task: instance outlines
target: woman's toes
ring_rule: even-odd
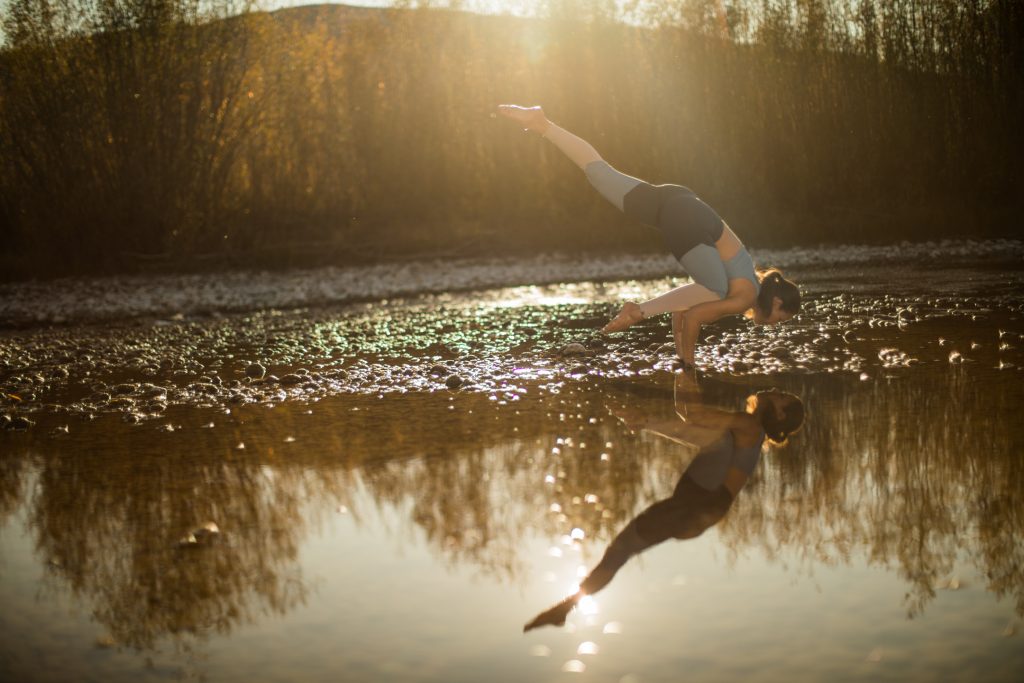
[[[632,302],[627,302],[617,316],[602,329],[603,332],[614,332],[626,329],[641,320],[643,316],[641,307],[637,304]]]
[[[601,331],[607,333],[620,331],[625,329],[632,325],[632,322],[625,314],[621,313],[619,315],[607,324]]]

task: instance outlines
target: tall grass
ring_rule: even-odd
[[[12,0],[2,21],[7,43],[0,53],[0,233],[6,276],[138,268],[146,263],[189,268],[205,262],[274,265],[456,253],[503,253],[509,250],[650,247],[657,241],[599,200],[575,168],[550,148],[491,115],[497,102],[543,103],[551,118],[591,140],[613,165],[653,181],[693,186],[751,245],[1010,234],[1024,199],[1019,163],[1024,115],[1024,5],[1010,0],[736,0],[732,2],[641,0],[628,3],[538,2],[536,17],[486,16],[435,8],[360,9],[334,5],[262,13],[228,0],[59,0]]]

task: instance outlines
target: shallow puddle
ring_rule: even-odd
[[[705,680],[1018,680],[1023,669],[1024,534],[1024,423],[1016,417],[1024,402],[1024,271],[1019,263],[983,264],[950,257],[939,279],[931,266],[804,265],[795,272],[811,299],[800,319],[768,331],[739,321],[710,328],[700,349],[699,401],[672,371],[667,323],[659,319],[606,339],[595,333],[619,299],[659,291],[665,279],[522,287],[313,308],[167,318],[146,317],[51,328],[10,330],[0,337],[0,381],[9,423],[0,438],[0,680],[136,680],[148,679],[421,681],[540,680],[650,681]],[[801,397],[807,418],[785,447],[768,446],[734,501],[691,491],[698,449],[679,416],[694,401],[735,413],[752,393],[774,387]],[[608,564],[615,565],[606,587],[578,603],[562,625],[522,628]],[[653,521],[664,510],[698,525],[663,527]]]

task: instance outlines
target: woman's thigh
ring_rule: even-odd
[[[718,251],[714,246],[703,244],[698,244],[685,253],[679,260],[690,277],[697,283],[716,293],[723,299],[728,293],[728,278],[725,268]]]

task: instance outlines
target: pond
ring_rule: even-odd
[[[667,321],[656,319],[608,338],[596,333],[621,299],[651,295],[670,283],[662,276],[417,294],[258,309],[204,304],[177,312],[155,308],[46,325],[24,316],[0,335],[0,380],[7,428],[0,432],[0,667],[1,680],[481,681],[864,680],[1018,680],[1024,665],[1021,628],[1024,615],[1024,420],[1024,263],[1018,243],[1002,260],[948,245],[879,263],[779,257],[805,289],[807,304],[798,319],[769,330],[736,319],[710,327],[703,337],[695,376],[675,373]],[[806,418],[784,446],[767,443],[737,495],[707,495],[691,487],[706,452],[681,418],[696,406],[738,415],[752,394],[776,388],[800,397]],[[577,602],[562,625],[523,627],[607,566],[601,590]],[[651,519],[668,509],[690,526],[658,527]],[[37,290],[20,301],[48,301]]]

